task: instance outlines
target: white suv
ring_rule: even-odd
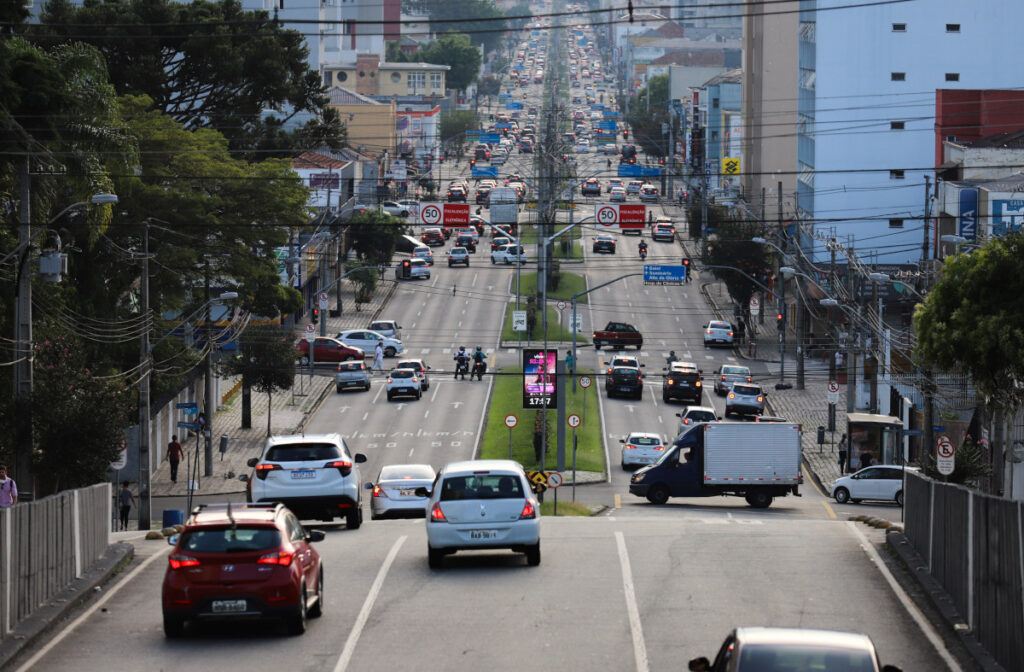
[[[511,460],[474,460],[451,463],[442,468],[435,480],[432,488],[416,488],[416,495],[428,497],[426,521],[428,548],[428,563],[431,568],[441,568],[444,555],[461,550],[490,549],[506,549],[525,553],[529,566],[540,564],[540,505],[531,490],[530,484],[521,465]]]
[[[247,464],[255,470],[248,478],[247,502],[281,502],[302,519],[317,519],[329,522],[336,517],[345,517],[348,529],[357,529],[362,522],[360,476],[357,464],[367,461],[365,455],[357,453],[353,458],[340,434],[271,436],[267,439],[261,457],[250,459]]]
[[[501,263],[510,264],[517,263],[517,257],[519,263],[527,263],[527,256],[522,246],[514,244],[500,245],[498,248],[491,252],[491,258],[492,264]]]

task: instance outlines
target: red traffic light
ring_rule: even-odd
[[[313,324],[317,324],[319,320],[319,316],[320,312],[319,308],[313,308],[311,315],[311,321]]]

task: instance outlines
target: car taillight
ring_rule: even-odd
[[[439,504],[440,503],[435,503],[431,510],[430,518],[431,522],[448,522]]]
[[[628,450],[636,449],[636,446],[631,444],[626,444],[625,447]]]
[[[752,383],[752,379],[749,375],[746,380],[746,382],[750,383],[751,381]]]
[[[690,420],[689,418],[685,418],[683,421],[683,424],[686,425],[690,424]]]
[[[179,555],[172,555],[168,557],[170,569],[175,570],[183,568],[199,566],[200,564],[199,560],[191,556]]]
[[[386,382],[388,383],[386,384],[391,384],[393,381],[394,380],[390,377],[388,377]]]
[[[671,385],[675,384],[675,380],[670,378],[669,377],[668,381],[667,381],[669,385]]]
[[[759,396],[758,395],[757,400],[759,403],[763,403],[763,396]]]
[[[731,332],[728,332],[728,334],[731,338],[733,336],[733,332],[729,331]]]
[[[262,463],[256,465],[255,470],[257,477],[261,480],[265,480],[269,472],[275,470],[282,470],[281,466],[277,464],[267,463]]]
[[[414,377],[411,378],[412,382],[418,382],[418,378],[414,376]]]
[[[723,383],[726,379],[725,375],[722,375],[721,377],[721,381],[723,381]]]
[[[664,446],[658,445],[660,446],[655,446],[654,449],[658,451],[664,451]]]
[[[352,464],[350,461],[342,460],[335,460],[324,465],[324,468],[336,468],[343,477],[347,477],[351,473]]]
[[[731,392],[730,392],[728,396],[729,399],[733,399],[735,398],[735,394]]]
[[[290,566],[294,555],[294,552],[280,551],[281,552],[262,555],[258,560],[258,564],[267,564],[283,566]]]
[[[535,508],[528,499],[524,504],[524,506],[519,518],[522,519],[536,519],[536,512]]]
[[[695,387],[702,387],[702,385],[701,381],[696,381],[695,383]]]
[[[372,497],[385,497],[386,499],[386,494],[379,485],[375,485],[372,492]]]

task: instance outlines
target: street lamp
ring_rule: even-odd
[[[890,283],[894,283],[894,280],[888,274],[881,272],[871,272],[868,278],[875,282]],[[912,287],[905,283],[900,282],[901,287],[907,290],[922,300],[925,300],[925,296]]]

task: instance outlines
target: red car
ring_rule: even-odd
[[[320,617],[323,609],[323,567],[319,554],[311,544],[324,538],[323,531],[306,531],[293,513],[281,504],[213,504],[196,507],[181,532],[168,540],[174,547],[169,557],[162,590],[164,633],[169,639],[183,636],[186,622],[192,620],[282,618],[290,634],[297,635],[305,631],[307,617]]]
[[[313,354],[315,363],[334,363],[352,360],[361,360],[365,358],[365,353],[361,348],[347,346],[340,341],[334,338],[319,336],[315,338]],[[310,344],[303,337],[296,346],[299,358],[302,364],[309,364]]]

